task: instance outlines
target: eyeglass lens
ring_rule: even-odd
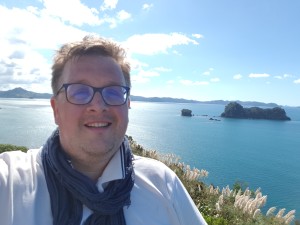
[[[92,99],[94,95],[94,92],[98,90],[100,92],[105,103],[109,105],[121,105],[125,103],[127,98],[127,91],[124,87],[120,86],[110,86],[102,88],[94,88],[90,86],[82,84],[70,84],[67,88],[67,97],[68,101],[74,104],[86,104],[93,100]]]

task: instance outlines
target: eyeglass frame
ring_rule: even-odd
[[[60,94],[62,89],[64,88],[66,98],[69,103],[76,105],[85,105],[90,103],[93,99],[96,92],[99,92],[105,104],[109,106],[119,106],[124,105],[127,101],[130,94],[130,87],[125,86],[121,85],[111,85],[103,87],[94,87],[90,85],[86,84],[78,83],[64,83],[59,89],[56,93],[55,96],[59,96],[57,95]],[[67,90],[69,86],[73,85],[74,84],[78,84],[90,87],[93,91],[93,94],[91,98],[88,102],[81,104],[71,102],[68,97]],[[107,87],[120,87],[124,89],[125,90],[126,98],[125,98],[123,103],[121,104],[114,105],[107,103],[102,94],[102,92],[105,88],[109,88]]]

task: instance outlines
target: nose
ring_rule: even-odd
[[[98,90],[94,95],[92,100],[89,104],[88,109],[91,111],[103,111],[107,109],[107,104],[105,103],[101,94]]]

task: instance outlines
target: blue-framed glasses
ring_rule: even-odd
[[[130,89],[129,87],[115,85],[98,88],[89,85],[78,83],[65,83],[67,84],[63,84],[56,94],[57,95],[62,91],[60,90],[64,89],[66,94],[66,97],[67,101],[73,104],[78,105],[82,105],[87,104],[91,102],[96,92],[100,93],[104,102],[108,105],[113,106],[119,106],[125,104],[128,98]]]

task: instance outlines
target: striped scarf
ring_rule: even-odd
[[[120,151],[125,167],[125,174],[124,179],[111,181],[105,189],[103,193],[100,193],[95,183],[86,176],[72,168],[70,161],[62,149],[59,140],[59,131],[55,130],[43,147],[42,154],[42,159],[48,190],[50,195],[51,207],[53,219],[53,225],[80,225],[82,218],[83,205],[85,205],[94,212],[87,218],[84,225],[100,224],[103,225],[126,225],[123,208],[130,205],[130,193],[134,184],[134,173],[132,163],[132,155],[126,137],[120,147]]]

